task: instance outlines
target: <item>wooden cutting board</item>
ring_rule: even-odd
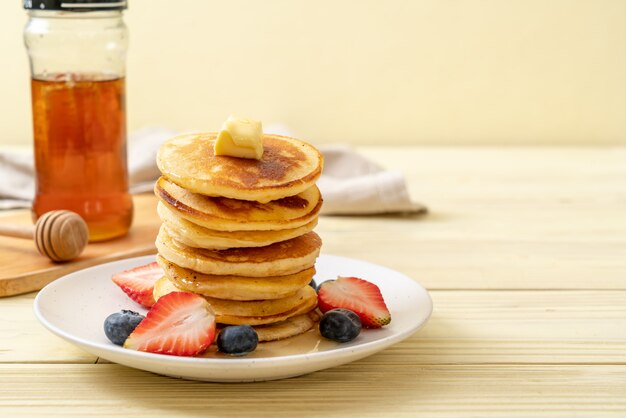
[[[129,234],[125,237],[105,242],[89,244],[81,256],[74,260],[64,263],[54,263],[45,257],[39,254],[32,240],[27,240],[0,236],[0,297],[4,297],[38,290],[54,280],[71,272],[106,262],[137,256],[156,253],[154,242],[160,225],[160,221],[156,213],[156,199],[152,194],[134,195],[134,220]],[[5,214],[0,213],[0,222],[17,224],[32,225],[30,210],[20,210]]]

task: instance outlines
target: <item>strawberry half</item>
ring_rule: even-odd
[[[385,303],[379,288],[375,284],[359,278],[353,277],[339,277],[335,280],[325,282],[321,284],[318,294],[318,306],[323,313],[336,308],[342,308],[350,310],[356,313],[359,317],[364,327],[369,328],[379,328],[390,323],[391,319],[390,313]]]
[[[145,319],[138,325],[125,341],[124,347],[135,350],[163,354],[182,356],[193,356],[204,352],[214,340],[216,332],[215,316],[212,312],[208,303],[203,297],[192,293],[184,292],[172,292],[160,298],[147,314]]]
[[[163,269],[155,262],[118,273],[112,276],[112,281],[117,285],[133,300],[146,307],[151,307],[155,302],[153,295],[153,291],[155,282],[164,275]]]

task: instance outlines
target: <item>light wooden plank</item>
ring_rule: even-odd
[[[37,252],[34,241],[0,236],[0,265],[4,266],[0,272],[0,297],[16,295],[41,289],[47,284],[56,279],[71,272],[100,264],[125,258],[149,254],[156,252],[154,243],[159,224],[158,217],[156,213],[156,201],[154,196],[144,194],[133,197],[135,214],[132,227],[127,235],[121,238],[108,241],[89,244],[77,259],[64,263],[54,263]],[[6,222],[12,224],[32,225],[30,211],[23,210],[9,214],[0,214],[0,222]]]
[[[626,289],[626,282],[623,278],[626,270],[626,243],[595,241],[591,239],[587,242],[548,242],[540,232],[535,239],[520,240],[513,231],[508,238],[479,238],[472,236],[472,231],[481,231],[480,221],[475,223],[465,220],[445,220],[413,219],[412,224],[402,220],[378,219],[347,219],[321,218],[318,230],[324,242],[322,252],[356,258],[384,265],[402,272],[417,280],[430,289]],[[457,237],[438,237],[439,234],[458,234]],[[509,219],[509,224],[513,225],[520,220]],[[433,222],[440,224],[433,233]],[[609,218],[616,219],[618,215],[614,214]]]
[[[590,363],[603,364],[626,364],[626,291],[436,291],[431,293],[434,303],[434,313],[424,329],[390,353],[389,361],[399,364],[413,358],[420,364],[495,364],[499,363],[556,364]]]
[[[415,278],[432,289],[626,289],[626,163],[626,148],[415,148],[363,147],[360,151],[385,166],[405,173],[413,197],[430,207],[431,213],[424,217],[322,217],[319,230],[324,242],[323,251],[365,259],[397,269]]]
[[[434,312],[426,327],[409,339],[385,351],[379,361],[391,364],[451,364],[538,363],[571,364],[581,363],[596,364],[613,363],[626,364],[626,291],[433,291]],[[0,363],[19,362],[51,362],[92,363],[96,358],[57,338],[39,325],[32,313],[32,294],[0,301],[0,317],[13,319],[2,324],[2,334],[4,338],[0,339]]]
[[[456,417],[545,417],[623,417],[626,410],[626,366],[413,366],[380,364],[376,355],[364,361],[283,381],[248,384],[215,384],[172,379],[115,365],[0,365],[0,411],[6,416],[116,416],[169,417],[173,416],[268,417],[284,416],[295,417],[333,416],[378,417],[413,417],[417,415]]]

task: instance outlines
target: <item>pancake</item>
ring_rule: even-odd
[[[257,333],[259,342],[267,342],[283,340],[295,336],[302,334],[314,327],[320,321],[320,316],[316,309],[304,314],[294,316],[277,323],[265,325],[258,325],[253,327]],[[207,352],[211,354],[218,351],[216,346],[212,345]],[[227,325],[218,325],[217,329],[218,333]]]
[[[213,150],[217,133],[197,133],[177,136],[163,143],[157,154],[157,166],[165,178],[192,192],[210,196],[221,196],[234,199],[256,201],[263,203],[282,198],[296,195],[313,186],[322,173],[323,158],[320,152],[312,146],[296,139],[275,135],[265,134],[263,138],[264,153],[261,160],[239,158],[227,156],[215,156]]]
[[[286,313],[300,307],[304,304],[309,305],[312,299],[317,299],[315,290],[310,286],[306,285],[293,295],[278,299],[247,301],[236,301],[205,297],[216,313],[223,316],[267,317]]]
[[[314,327],[321,317],[313,310],[308,313],[291,317],[284,321],[268,325],[256,326],[254,327],[258,334],[259,342],[265,342],[281,340],[295,336],[303,333]]]
[[[242,316],[220,315],[216,315],[216,322],[229,325],[261,325],[272,324],[283,321],[289,318],[306,313],[316,308],[317,304],[317,299],[316,297],[312,299],[306,299],[302,304],[291,310],[280,314],[268,316]]]
[[[190,247],[176,241],[170,236],[165,227],[161,226],[156,242],[156,246],[160,255],[167,260],[182,267],[206,274],[219,275],[231,275],[255,277],[282,276],[296,273],[313,266],[320,250],[321,240],[316,233],[311,232],[296,238],[263,247],[251,248],[237,248],[222,250],[210,250]]]
[[[308,299],[301,305],[289,311],[277,315],[265,316],[242,316],[218,315],[215,317],[215,321],[227,325],[261,325],[274,324],[285,320],[295,316],[309,312],[317,307],[317,298],[313,299]]]
[[[285,241],[305,234],[311,231],[317,223],[317,219],[299,228],[277,231],[244,231],[228,232],[212,230],[198,226],[181,218],[176,217],[172,212],[159,205],[157,208],[162,221],[167,231],[171,237],[177,241],[190,247],[220,250],[231,248],[246,248],[267,246],[277,242]]]
[[[205,297],[209,303],[216,317],[216,322],[229,325],[258,325],[271,324],[283,321],[293,316],[300,315],[308,312],[317,306],[317,293],[308,285],[300,290],[297,294],[283,299],[264,301],[250,301],[246,302],[222,300],[213,298]],[[169,293],[184,290],[177,288],[167,277],[163,277],[155,283],[153,294],[155,300]]]
[[[310,222],[298,228],[270,231],[234,231],[230,232],[214,230],[200,226],[179,216],[173,211],[167,208],[162,202],[158,202],[157,207],[157,212],[162,222],[166,227],[171,236],[178,241],[188,246],[196,248],[219,249],[266,246],[278,242],[283,241],[303,235],[311,231],[317,224],[317,216]]]
[[[175,286],[181,290],[221,299],[247,301],[245,300],[275,299],[282,298],[292,295],[310,282],[315,273],[315,268],[310,268],[291,275],[268,277],[251,277],[220,275],[207,275],[183,268],[166,260],[160,256],[157,256],[157,262],[163,268],[165,275]]]
[[[162,177],[155,183],[155,194],[166,207],[181,217],[193,223],[210,229],[222,231],[251,231],[291,229],[303,226],[316,219],[322,204],[321,194],[316,186],[312,186],[299,194],[262,204],[258,202],[232,199],[221,197],[211,197],[191,192]]]
[[[215,314],[219,316],[256,317],[268,317],[283,314],[291,311],[306,303],[308,306],[312,299],[316,299],[316,292],[312,287],[307,285],[299,289],[295,294],[279,299],[244,301],[237,301],[215,298],[204,296],[211,306]],[[168,278],[164,276],[155,283],[154,292],[155,299],[173,291],[184,291],[173,284]]]

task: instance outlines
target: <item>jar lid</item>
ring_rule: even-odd
[[[114,0],[23,0],[23,5],[24,9],[35,10],[47,10],[81,12],[111,10],[123,10],[127,8],[127,0],[122,0],[118,1]]]

